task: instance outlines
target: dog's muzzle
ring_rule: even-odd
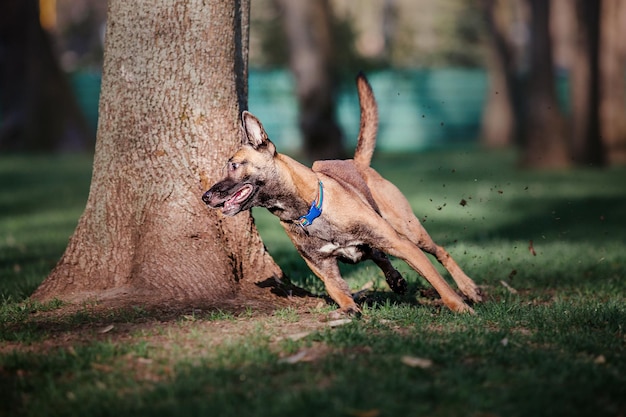
[[[208,206],[212,208],[216,208],[221,207],[222,213],[227,216],[233,216],[241,211],[249,208],[251,204],[251,200],[254,195],[254,186],[250,184],[235,184],[235,186],[227,186],[223,183],[218,183],[205,192],[202,198],[203,202]]]
[[[205,204],[210,206],[213,195],[213,194],[212,190],[209,190],[205,192],[202,197],[202,200]]]

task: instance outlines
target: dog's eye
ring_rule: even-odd
[[[232,161],[230,163],[229,161],[228,167],[229,171],[236,171],[240,166],[240,164],[236,162]]]

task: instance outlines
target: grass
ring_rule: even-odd
[[[91,160],[86,157],[29,157],[1,157],[0,162],[0,276],[2,280],[0,292],[2,298],[18,301],[30,295],[59,259],[85,205],[91,174]]]
[[[81,157],[0,157],[0,415],[128,415],[383,416],[414,415],[447,416],[618,416],[626,414],[626,216],[626,189],[623,185],[626,169],[525,172],[514,169],[514,155],[508,152],[442,151],[415,155],[381,155],[375,167],[403,190],[434,239],[445,246],[488,295],[488,301],[476,307],[476,316],[455,315],[440,307],[424,290],[428,285],[402,262],[393,261],[410,282],[410,295],[391,295],[373,264],[341,267],[353,291],[365,288],[363,318],[336,326],[324,320],[331,307],[321,305],[313,309],[284,308],[269,314],[192,310],[168,316],[139,307],[130,311],[100,311],[86,303],[61,316],[47,314],[61,307],[59,301],[41,305],[26,300],[60,257],[86,202],[91,160]],[[294,250],[273,217],[258,209],[254,213],[268,250],[295,283],[322,294],[323,288]]]

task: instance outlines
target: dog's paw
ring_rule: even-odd
[[[479,287],[472,283],[473,285],[464,286],[463,288],[459,288],[465,297],[474,303],[479,303],[483,301],[483,293],[480,289]]]
[[[456,313],[466,313],[472,315],[476,314],[475,313],[475,312],[470,306],[463,302],[456,305],[452,305],[448,307]]]
[[[328,314],[327,319],[331,321],[348,318],[356,318],[361,317],[362,313],[358,306],[354,305],[348,307],[340,308]]]
[[[356,318],[361,317],[362,313],[361,309],[355,304],[355,305],[343,308],[342,308],[338,311],[340,311],[345,315],[349,317]]]
[[[394,293],[402,295],[406,293],[408,286],[407,282],[398,271],[394,270],[385,274],[386,281],[391,289]]]

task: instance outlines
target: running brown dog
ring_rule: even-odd
[[[345,313],[356,313],[360,311],[339,271],[337,260],[354,263],[367,259],[373,260],[382,270],[391,289],[399,294],[406,291],[407,283],[394,268],[385,254],[401,258],[430,282],[440,295],[444,304],[455,312],[474,312],[441,276],[422,251],[432,254],[449,272],[463,294],[471,301],[478,302],[482,299],[480,292],[474,281],[465,274],[445,249],[434,242],[414,214],[407,200],[399,190],[369,166],[374,151],[378,124],[377,106],[370,86],[364,75],[358,74],[357,84],[361,113],[360,131],[354,158],[349,160],[316,161],[310,169],[285,155],[278,153],[259,120],[249,112],[242,113],[242,145],[228,161],[226,177],[211,187],[201,198],[211,208],[221,208],[223,215],[231,216],[255,206],[265,207],[278,218],[297,249],[313,272],[324,282],[327,292]]]

